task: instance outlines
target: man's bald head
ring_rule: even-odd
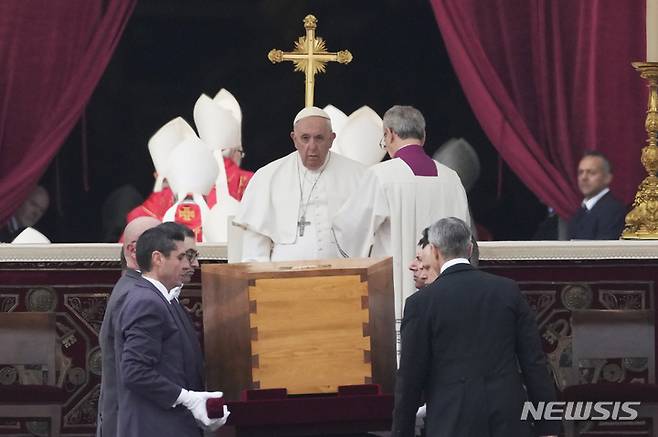
[[[123,238],[124,238],[123,249],[124,256],[126,260],[126,267],[132,269],[138,269],[138,266],[136,258],[136,242],[143,232],[157,226],[162,222],[154,218],[150,217],[138,217],[130,222],[124,229]]]

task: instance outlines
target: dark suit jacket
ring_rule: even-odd
[[[624,227],[624,222],[626,211],[626,207],[608,192],[596,203],[592,209],[586,212],[581,208],[570,220],[568,224],[569,239],[604,240],[614,240],[619,239]]]
[[[520,421],[523,402],[528,399],[532,401],[555,401],[555,392],[541,345],[535,319],[514,281],[482,272],[467,264],[458,264],[447,269],[434,282],[406,299],[401,330],[401,359],[396,382],[393,436],[413,437],[416,412],[423,394],[427,405],[426,430],[429,437],[524,437],[532,434],[530,423]],[[559,422],[541,424],[541,434],[557,434]]]
[[[198,391],[203,390],[202,367],[202,358],[199,345],[191,341],[186,325],[190,320],[185,321],[176,310],[177,303],[169,303],[161,293],[147,280],[140,277],[128,291],[117,313],[114,340],[114,348],[117,361],[117,397],[119,409],[117,424],[117,435],[124,437],[139,437],[150,435],[161,437],[198,436],[202,434],[191,413],[182,405],[172,408],[182,388]]]
[[[101,388],[98,406],[97,429],[96,437],[117,437],[117,422],[118,408],[116,382],[117,363],[114,348],[114,340],[117,310],[122,305],[127,293],[141,277],[141,273],[128,268],[115,285],[108,300],[99,335],[99,341],[102,357],[102,371]]]

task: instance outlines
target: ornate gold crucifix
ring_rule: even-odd
[[[292,52],[285,52],[275,49],[271,50],[268,54],[268,59],[273,63],[278,63],[284,61],[292,61],[295,65],[295,71],[303,71],[305,74],[305,107],[313,106],[314,94],[314,74],[326,72],[326,62],[335,61],[344,64],[350,63],[353,57],[349,50],[344,50],[333,53],[326,51],[326,42],[320,37],[315,38],[315,30],[317,27],[317,20],[315,16],[311,15],[307,15],[303,20],[306,31],[306,36],[299,37]]]

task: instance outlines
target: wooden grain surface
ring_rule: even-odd
[[[289,394],[337,392],[337,385],[361,384],[372,378],[371,365],[363,359],[370,354],[370,338],[364,335],[364,324],[367,325],[369,318],[368,308],[363,308],[361,299],[368,294],[367,284],[361,281],[361,275],[323,276],[276,279],[258,279],[249,289],[249,299],[255,312],[250,313],[250,325],[257,330],[257,338],[251,342],[252,355],[257,356],[257,368],[252,369],[253,380],[258,382],[260,388],[288,387]]]

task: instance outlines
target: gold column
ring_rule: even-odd
[[[658,179],[656,175],[658,168],[658,149],[657,145],[658,123],[658,62],[633,62],[633,66],[648,83],[649,90],[648,107],[645,124],[645,128],[648,134],[647,144],[642,150],[641,161],[648,175],[639,186],[634,201],[632,210],[627,214],[622,239],[658,239]]]

